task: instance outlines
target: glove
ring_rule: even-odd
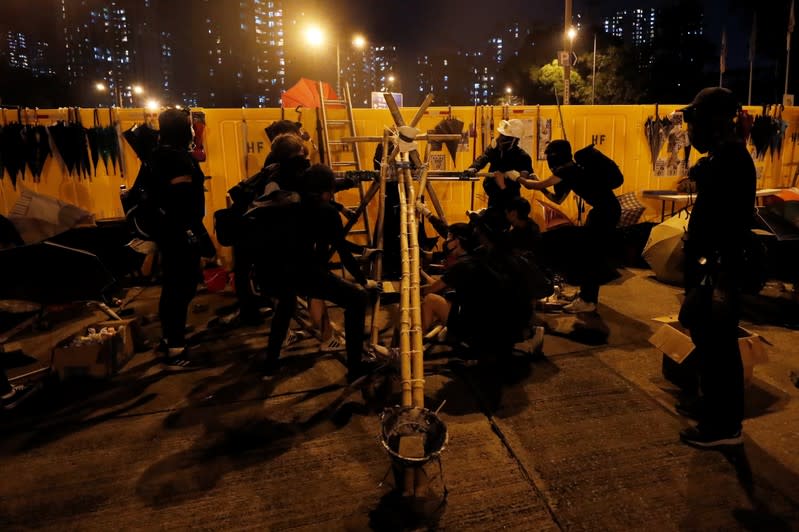
[[[420,214],[424,216],[425,217],[430,217],[432,213],[428,207],[418,200],[416,203],[416,207]]]
[[[364,286],[368,291],[373,292],[382,293],[383,289],[382,282],[378,282],[369,278]]]
[[[346,220],[351,220],[355,217],[356,213],[356,209],[354,209],[345,207],[341,209],[341,213],[348,219]]]
[[[471,177],[476,175],[477,173],[477,169],[472,167],[469,167],[463,172],[465,176],[467,176]]]
[[[505,175],[506,178],[511,180],[512,181],[517,181],[520,176],[520,172],[519,172],[515,170],[509,170],[511,171],[506,171],[504,175]]]

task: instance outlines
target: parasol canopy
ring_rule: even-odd
[[[312,80],[305,78],[301,78],[297,83],[282,94],[281,100],[283,108],[295,108],[299,107],[312,108],[320,108],[318,81]],[[335,100],[339,99],[331,85],[322,81],[324,99],[329,100]]]
[[[677,215],[670,218],[652,228],[649,238],[642,253],[644,259],[653,271],[657,279],[663,282],[671,284],[682,285],[684,281],[684,263],[683,238],[687,230],[689,217],[687,212],[685,216]]]
[[[92,214],[78,207],[49,196],[39,194],[23,186],[20,196],[9,214],[9,218],[15,226],[23,241],[30,244],[46,239],[92,219]]]
[[[0,251],[0,299],[12,299],[30,301],[42,304],[55,304],[86,300],[98,300],[114,284],[115,280],[95,254],[48,242],[42,242]]]

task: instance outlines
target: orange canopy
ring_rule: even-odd
[[[284,92],[281,98],[283,108],[295,108],[299,106],[307,108],[316,108],[320,107],[318,81],[305,78],[301,78],[296,84]],[[321,82],[322,84],[324,99],[329,100],[335,100],[339,98],[332,87],[327,82]]]

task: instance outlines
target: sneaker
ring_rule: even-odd
[[[543,352],[543,345],[544,341],[545,331],[544,327],[540,326],[536,326],[532,336],[528,342],[530,353],[539,354]]]
[[[345,340],[341,337],[335,334],[333,334],[330,339],[325,342],[322,342],[320,346],[320,351],[326,353],[342,351],[346,349],[346,344]]]
[[[393,347],[387,347],[376,344],[371,344],[367,350],[367,355],[373,360],[387,362],[398,361],[400,357],[400,353],[399,348]]]
[[[596,311],[596,303],[587,302],[578,297],[573,301],[562,308],[563,311],[569,313],[590,313]]]
[[[30,397],[34,395],[39,388],[37,385],[12,385],[11,391],[1,397],[0,398],[0,402],[4,410],[11,410],[17,407]]]
[[[288,347],[297,343],[307,338],[307,332],[300,330],[292,330],[290,329],[281,347]]]
[[[743,444],[742,432],[740,430],[734,433],[728,433],[724,434],[716,432],[701,430],[695,426],[684,430],[680,432],[680,440],[684,443],[702,449],[706,449],[724,446],[733,446]]]

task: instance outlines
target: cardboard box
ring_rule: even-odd
[[[676,316],[666,316],[653,319],[662,324],[654,334],[650,337],[649,342],[677,364],[682,364],[695,348],[691,340],[689,331],[680,324]],[[751,379],[754,366],[768,361],[768,355],[765,348],[765,343],[762,337],[742,327],[738,327],[739,337],[738,341],[744,369],[744,380],[748,383]]]
[[[117,350],[116,337],[108,337],[103,342],[81,344],[76,346],[70,345],[74,336],[54,348],[51,365],[62,380],[77,376],[86,376],[98,378],[106,378],[113,375]]]
[[[107,378],[118,372],[135,353],[134,332],[137,325],[134,318],[125,320],[114,320],[99,322],[84,329],[82,333],[72,336],[66,340],[61,342],[53,349],[51,361],[52,369],[58,373],[60,378],[64,379],[75,376],[86,376],[98,378]],[[75,337],[85,335],[90,327],[98,331],[104,327],[112,327],[116,330],[116,334],[106,338],[101,342],[94,342],[77,345],[71,345]]]
[[[137,335],[141,334],[138,318],[129,318],[118,320],[108,320],[97,323],[94,327],[98,330],[104,327],[112,327],[118,331],[118,341],[117,366],[116,371],[122,368],[133,356],[136,352],[136,345]]]

